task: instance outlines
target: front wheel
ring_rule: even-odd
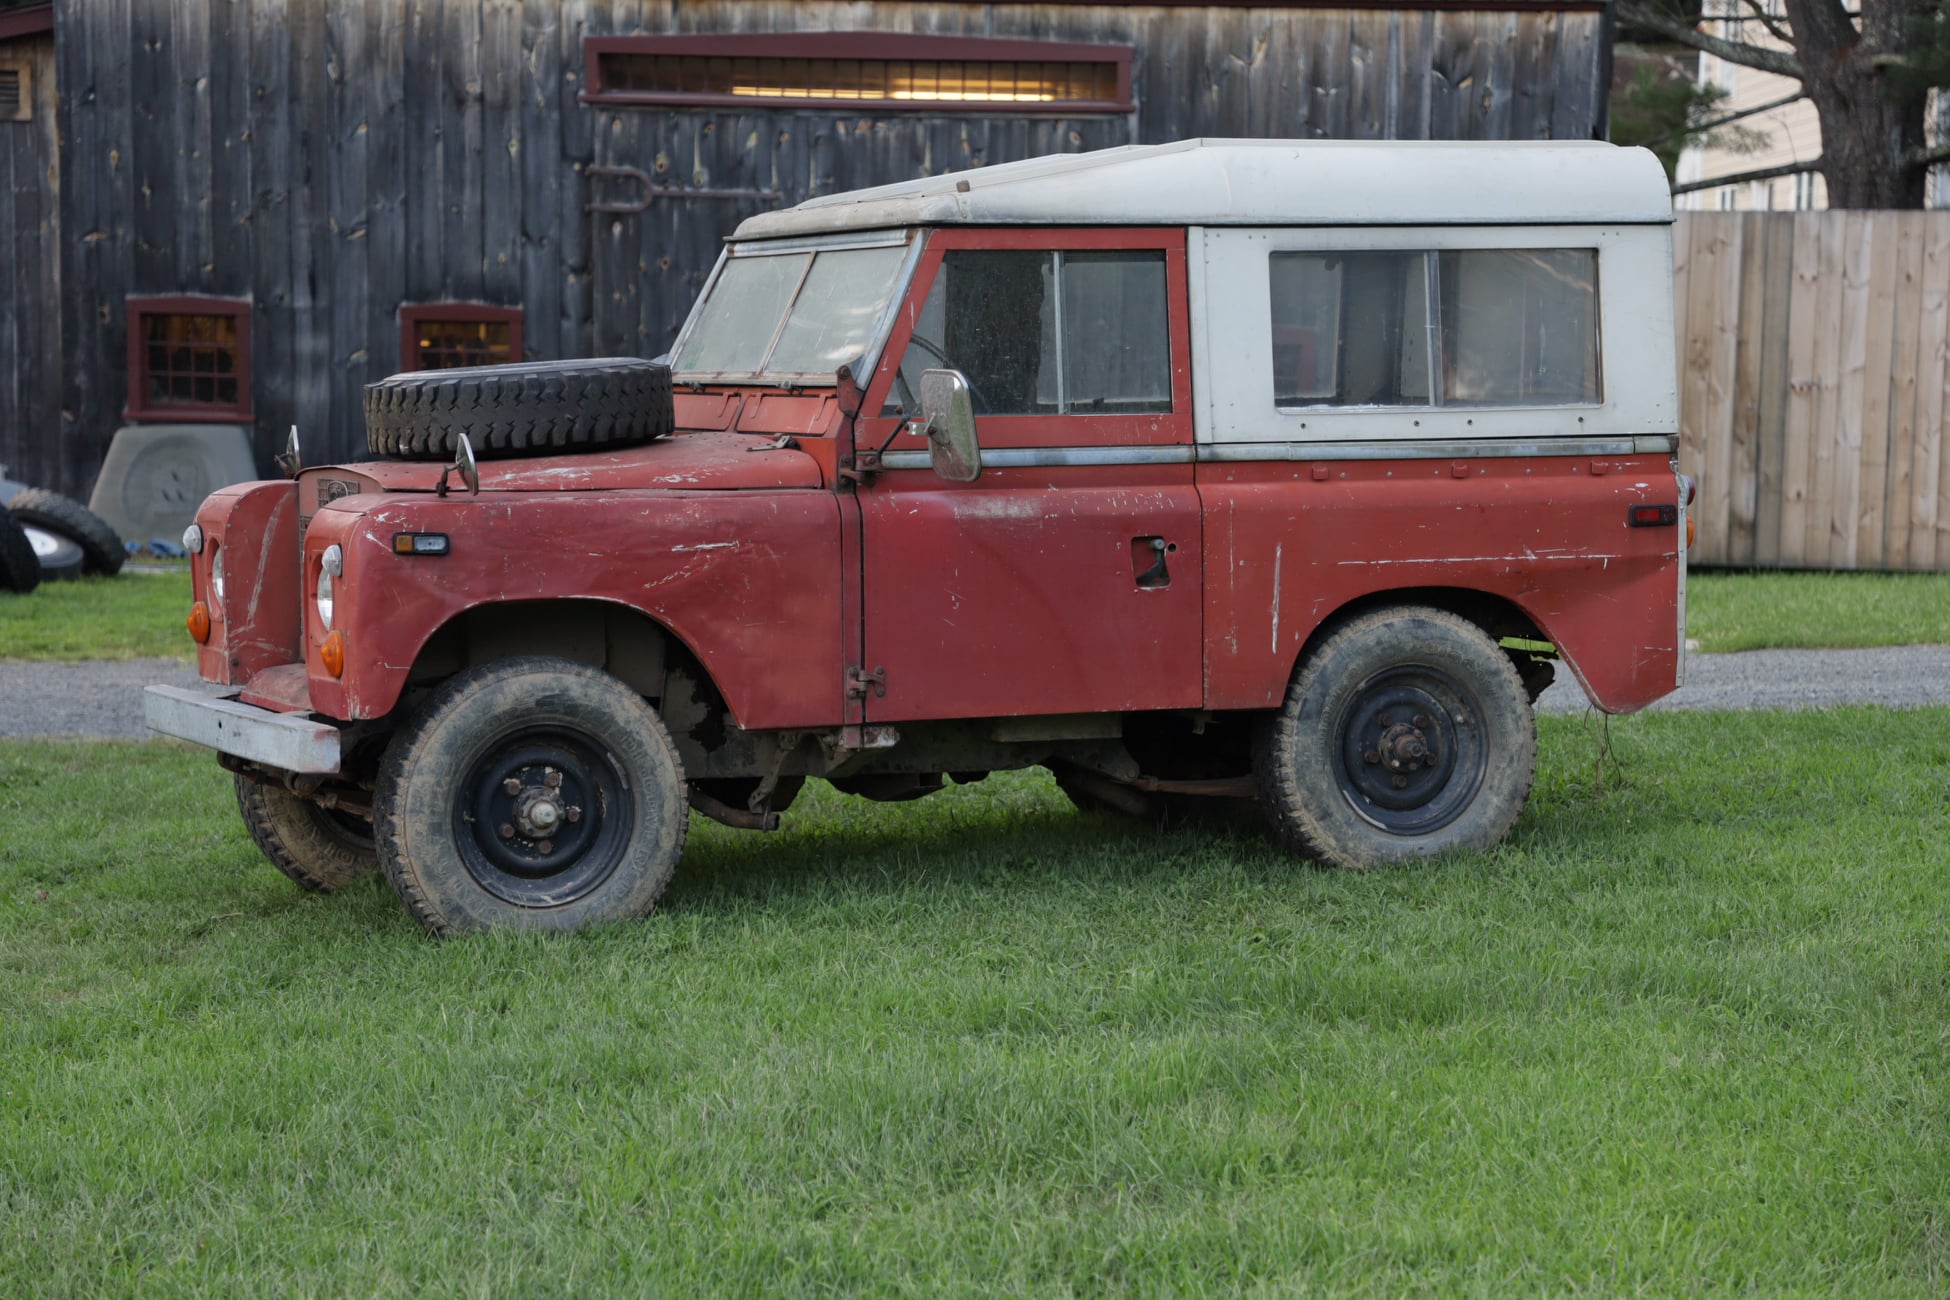
[[[555,658],[523,657],[495,662],[457,675],[433,694],[418,715],[388,746],[375,796],[375,827],[380,859],[397,893],[418,921],[438,935],[506,928],[564,931],[647,914],[661,896],[681,855],[687,828],[685,779],[673,744],[657,713],[627,685],[593,667]]]
[[[1333,865],[1361,870],[1452,849],[1481,850],[1500,842],[1519,817],[1533,782],[1536,758],[1535,725],[1527,693],[1507,655],[1480,629],[1460,617],[1434,608],[1411,606],[1374,611],[1356,618],[1329,637],[1302,665],[1280,710],[1261,728],[1253,764],[1261,801],[1281,838],[1293,848]]]
[[[269,861],[296,884],[310,892],[333,892],[375,871],[378,867],[371,825],[352,813],[325,807],[284,790],[238,774],[233,777],[239,809],[252,840]]]

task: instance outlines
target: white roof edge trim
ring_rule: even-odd
[[[918,225],[1158,225],[1215,226],[1594,224],[1668,224],[1674,217],[1664,169],[1649,151],[1597,142],[1386,142],[1194,139],[1166,144],[1047,156],[816,198],[744,221],[730,238],[746,240]]]

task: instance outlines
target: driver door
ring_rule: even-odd
[[[886,447],[885,466],[860,487],[864,666],[873,683],[864,701],[866,719],[877,722],[1192,708],[1202,703],[1202,522],[1195,488],[1183,230],[939,230],[932,237],[867,398],[855,435],[859,452]],[[956,369],[969,380],[984,468],[974,483],[947,483],[928,467],[927,440],[905,426],[918,412],[919,375],[930,368]]]

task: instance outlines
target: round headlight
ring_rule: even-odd
[[[225,582],[223,564],[223,548],[217,547],[214,551],[211,562],[210,581],[213,604],[220,608],[223,604],[225,591]]]
[[[332,544],[326,548],[321,557],[321,568],[325,574],[335,577],[342,575],[342,548],[337,544]]]
[[[199,524],[192,523],[185,530],[182,537],[183,548],[190,554],[199,554],[203,550],[204,542],[204,534]]]

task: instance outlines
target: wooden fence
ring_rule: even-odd
[[[1950,570],[1950,467],[1944,455],[1944,424],[1950,417],[1950,212],[1683,213],[1673,233],[1683,468],[1700,479],[1694,564],[1792,568]]]

